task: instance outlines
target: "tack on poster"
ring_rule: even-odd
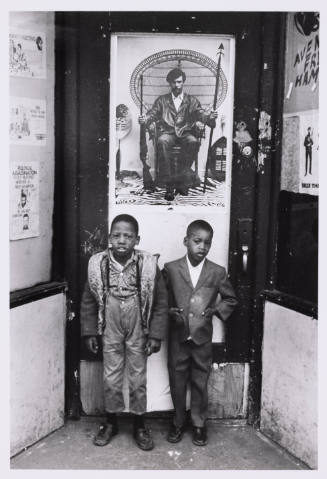
[[[10,240],[16,240],[39,236],[39,166],[38,161],[32,161],[14,162],[10,162]]]
[[[19,97],[10,97],[10,125],[9,129],[10,141],[11,144],[40,145],[42,146],[46,144],[46,100],[34,99]]]
[[[44,32],[40,32],[16,30],[12,30],[9,34],[9,70],[11,76],[44,79],[46,78],[46,36]]]
[[[117,205],[136,205],[186,207],[210,206],[224,208],[229,200],[228,196],[231,171],[232,120],[232,81],[234,66],[231,44],[232,37],[215,35],[123,34],[112,35],[111,50],[111,87],[110,138],[117,138],[110,151],[110,191],[115,192],[115,198],[110,201]],[[181,85],[174,91],[174,83],[180,80],[176,74],[176,68],[181,74]],[[180,103],[175,104],[175,97],[181,94]],[[175,70],[175,77],[168,75]]]

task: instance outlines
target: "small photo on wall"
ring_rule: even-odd
[[[300,192],[315,195],[319,195],[319,134],[318,111],[308,112],[300,114],[300,132],[299,139],[300,143],[299,147],[300,151]]]

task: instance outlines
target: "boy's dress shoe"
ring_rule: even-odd
[[[94,438],[93,443],[98,446],[103,446],[107,445],[111,441],[112,437],[116,435],[118,432],[118,426],[110,423],[105,423],[100,425],[98,432]]]
[[[151,450],[155,447],[154,446],[153,440],[150,433],[148,429],[144,428],[137,428],[139,429],[134,429],[134,431],[133,435],[136,443],[139,448],[146,451]]]
[[[168,433],[167,440],[168,442],[175,443],[179,442],[182,438],[184,433],[184,427],[182,426],[175,426],[175,424],[173,422],[170,427],[170,429]]]
[[[207,438],[206,427],[193,427],[193,433],[192,442],[196,445],[201,446],[205,446],[207,443]]]

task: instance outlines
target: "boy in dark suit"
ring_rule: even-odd
[[[191,418],[193,429],[193,443],[200,446],[205,446],[207,442],[206,425],[208,402],[207,385],[212,362],[212,316],[215,315],[225,321],[231,314],[237,303],[235,293],[224,268],[206,259],[212,243],[213,229],[205,220],[195,220],[188,226],[184,244],[187,249],[187,255],[180,259],[165,264],[164,272],[169,298],[170,327],[168,349],[168,367],[171,393],[175,411],[174,419],[168,434],[168,441],[174,443],[179,442],[182,438],[185,426],[187,384],[190,379],[191,385]]]

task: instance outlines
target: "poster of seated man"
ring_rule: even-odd
[[[217,111],[205,112],[197,98],[184,92],[183,88],[186,78],[186,73],[179,68],[170,69],[166,79],[170,86],[171,92],[158,97],[150,110],[146,114],[139,117],[139,123],[145,125],[153,131],[157,128],[157,144],[159,160],[159,168],[162,185],[166,188],[165,199],[172,202],[176,193],[187,197],[190,186],[200,186],[200,180],[195,171],[190,168],[196,163],[199,146],[199,139],[202,135],[205,123],[214,129],[216,125]]]
[[[229,37],[200,35],[169,35],[123,34],[116,36],[112,46],[111,73],[113,92],[111,115],[112,134],[116,137],[115,151],[111,150],[111,178],[115,178],[115,204],[179,206],[225,206],[226,176],[230,168],[232,135],[232,106],[233,65]],[[122,139],[121,122],[121,104],[130,121],[131,128]]]

